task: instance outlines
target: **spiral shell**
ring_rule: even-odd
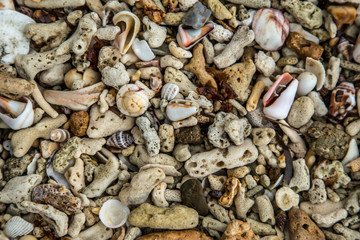
[[[348,41],[348,40],[343,37],[342,36],[337,46],[339,52],[349,61],[352,59],[352,55],[351,53],[354,47],[355,46]]]
[[[179,88],[176,84],[170,83],[168,83],[164,85],[161,91],[161,98],[169,101],[175,98],[176,96],[179,92]]]
[[[26,235],[33,231],[34,228],[32,224],[26,221],[20,217],[16,216],[14,216],[6,223],[4,227],[4,231],[5,235],[11,238],[15,238],[21,236]]]
[[[130,134],[120,131],[114,134],[109,138],[108,139],[106,144],[111,147],[117,147],[115,148],[125,149],[129,147],[134,141],[134,138]]]
[[[152,76],[150,79],[150,88],[156,92],[159,92],[161,89],[163,85],[162,84],[162,80],[158,77]]]
[[[50,140],[51,140],[55,142],[63,142],[67,141],[70,137],[70,132],[68,130],[64,129],[55,129],[51,131],[50,136]]]
[[[150,104],[149,99],[146,94],[145,91],[134,84],[128,84],[123,86],[122,86],[120,90],[118,92],[116,98],[117,106],[121,113],[122,113],[129,116],[136,117],[141,115],[146,111]]]

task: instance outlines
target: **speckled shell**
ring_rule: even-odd
[[[31,102],[28,98],[24,97],[20,103],[20,101],[16,101],[4,98],[5,97],[0,97],[0,119],[13,130],[16,130],[29,127],[33,124],[34,118],[34,113],[33,106]],[[17,113],[15,118],[9,116],[9,113],[13,113],[11,112]],[[25,108],[21,107],[26,103]],[[22,110],[19,112],[20,108]]]
[[[294,79],[290,74],[286,73],[280,76],[277,80],[266,93],[263,98],[263,102],[264,106],[263,111],[266,116],[272,119],[284,119],[287,117],[295,97],[298,85],[298,80]]]
[[[4,228],[4,232],[6,235],[7,236],[11,238],[15,238],[21,236],[26,235],[33,231],[34,228],[32,224],[26,221],[20,217],[18,216],[14,216],[5,224]]]
[[[254,15],[252,25],[252,29],[255,35],[255,41],[264,49],[270,51],[275,51],[281,48],[285,41],[288,35],[290,30],[290,26],[288,21],[280,11],[275,9],[269,8],[264,8],[257,11]]]
[[[68,130],[64,129],[55,129],[51,131],[50,136],[50,140],[51,140],[55,142],[63,142],[67,141],[70,137],[70,132]]]
[[[179,92],[179,88],[176,84],[170,83],[168,83],[164,85],[161,91],[161,98],[169,101],[175,98],[176,96]]]
[[[136,117],[141,115],[146,111],[150,104],[149,100],[144,90],[138,87],[137,85],[133,84],[128,84],[123,86],[122,86],[118,92],[116,98],[117,106],[121,113],[122,113],[129,116]]]
[[[344,82],[340,84],[332,91],[328,114],[329,114],[329,120],[335,123],[336,123],[342,120],[348,113],[350,111],[354,108],[356,104],[355,93],[355,89],[353,84],[348,82]]]
[[[150,88],[156,92],[159,92],[161,89],[163,85],[162,82],[161,78],[153,76],[151,77],[150,78]]]
[[[185,119],[196,114],[199,110],[199,106],[197,102],[189,100],[175,99],[168,103],[166,110],[166,114],[169,120],[173,121],[177,121]]]
[[[106,201],[102,206],[99,213],[99,217],[101,221],[106,227],[113,228],[117,228],[125,224],[130,213],[130,212],[129,208],[124,205],[119,201],[117,200],[111,199],[107,201]]]
[[[189,49],[191,48],[198,42],[214,29],[214,25],[213,23],[209,23],[199,29],[184,29],[182,24],[178,26],[177,40],[177,44],[184,49]]]
[[[114,134],[109,138],[108,139],[106,144],[111,147],[117,147],[115,148],[125,149],[129,147],[134,141],[134,138],[130,134],[120,131]]]

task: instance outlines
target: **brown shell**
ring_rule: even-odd
[[[113,147],[121,149],[125,149],[129,147],[134,141],[134,139],[131,134],[126,133],[121,131],[114,133],[109,139],[108,139],[106,144],[111,147]]]

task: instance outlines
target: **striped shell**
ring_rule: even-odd
[[[108,139],[106,144],[111,147],[117,147],[115,148],[125,149],[129,147],[134,141],[134,138],[130,134],[120,131],[114,134]]]
[[[4,227],[4,231],[5,235],[11,238],[15,238],[21,236],[26,235],[33,231],[34,228],[32,224],[26,221],[20,217],[16,216],[14,216],[6,223]]]
[[[159,92],[161,90],[162,86],[162,80],[158,77],[152,76],[150,79],[150,85],[151,89],[155,91],[155,92]]]
[[[64,129],[55,129],[51,131],[50,135],[50,139],[55,142],[63,142],[67,141],[70,137],[70,132],[68,130]]]
[[[179,92],[179,88],[176,84],[170,83],[168,83],[164,85],[161,91],[161,98],[169,101],[175,98],[176,96]]]

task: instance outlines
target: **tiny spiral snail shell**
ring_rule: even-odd
[[[111,147],[115,147],[121,149],[125,149],[129,147],[134,141],[134,138],[130,134],[120,131],[114,134],[108,139],[106,144]]]
[[[50,135],[50,139],[55,142],[63,142],[67,141],[70,137],[70,134],[68,130],[64,129],[55,129],[51,131]]]

